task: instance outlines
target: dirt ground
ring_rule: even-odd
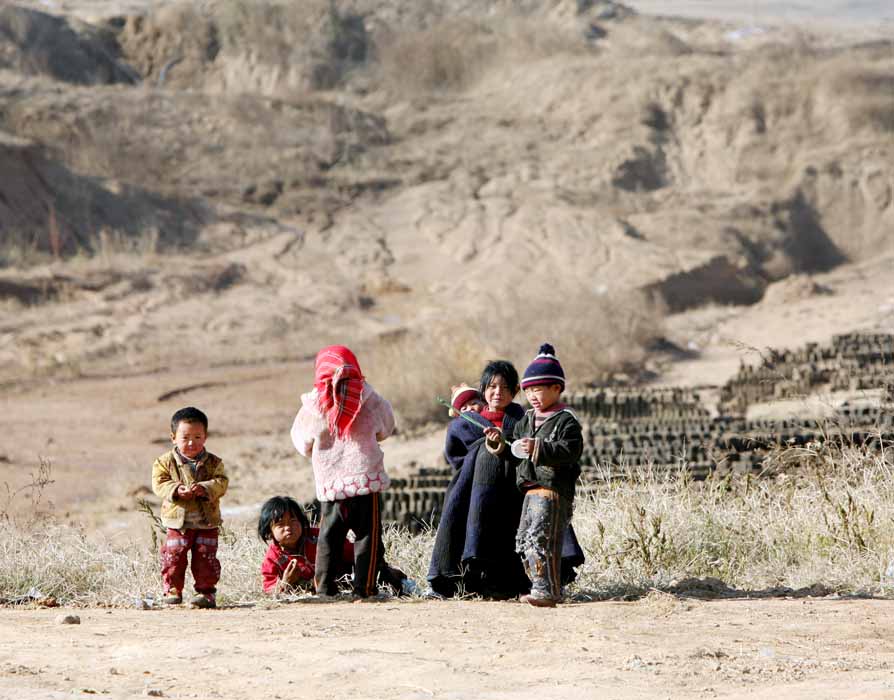
[[[563,605],[554,610],[536,610],[519,603],[417,602],[295,604],[267,609],[232,609],[209,611],[68,610],[80,617],[80,625],[60,625],[57,610],[0,611],[0,698],[12,700],[101,697],[236,698],[390,698],[394,700],[554,698],[599,697],[608,700],[683,698],[822,700],[877,700],[894,697],[894,637],[888,624],[890,601],[809,599],[698,601],[653,594],[637,602],[601,602]]]

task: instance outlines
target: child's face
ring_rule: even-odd
[[[281,546],[287,549],[295,547],[303,534],[303,530],[301,522],[296,516],[289,512],[286,512],[281,519],[273,521],[271,525],[271,532],[275,541]]]
[[[495,375],[490,380],[484,390],[484,397],[490,410],[495,411],[500,411],[505,409],[511,402],[514,397],[514,393],[504,378],[499,375]]]
[[[193,459],[200,454],[204,448],[207,437],[204,426],[200,423],[193,423],[182,421],[177,425],[177,431],[172,434],[172,439],[182,456]]]
[[[485,405],[481,399],[477,398],[473,398],[473,399],[465,403],[460,409],[461,413],[469,412],[473,412],[480,413],[483,409]]]
[[[562,391],[561,385],[556,384],[552,385],[541,385],[525,388],[524,392],[527,399],[530,404],[535,410],[542,411],[551,407],[558,401]]]

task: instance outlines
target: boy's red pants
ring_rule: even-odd
[[[165,541],[161,549],[162,575],[165,591],[176,589],[182,593],[184,584],[188,556],[191,552],[191,569],[195,584],[195,590],[199,593],[214,593],[220,577],[221,567],[217,558],[218,540],[218,528],[212,529],[168,529]]]

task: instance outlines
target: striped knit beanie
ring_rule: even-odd
[[[542,344],[538,354],[525,370],[521,383],[522,389],[534,386],[559,384],[564,391],[565,385],[565,374],[556,356],[554,347],[549,344]]]

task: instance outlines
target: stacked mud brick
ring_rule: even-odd
[[[405,478],[393,478],[389,489],[382,494],[382,516],[384,521],[404,526],[413,531],[421,531],[430,526],[436,526],[442,509],[446,490],[452,476],[452,469],[445,464],[431,467],[419,467],[415,474]]]
[[[642,388],[569,393],[566,398],[569,405],[577,414],[583,426],[585,444],[581,462],[583,484],[623,475],[628,469],[650,468],[664,470],[685,462],[695,471],[707,473],[710,469],[710,461],[702,446],[710,433],[712,420],[698,393],[690,389],[677,388],[649,389]]]
[[[582,460],[582,490],[607,479],[624,478],[634,471],[687,470],[695,480],[726,473],[760,473],[767,467],[766,456],[779,447],[795,447],[831,440],[854,444],[894,442],[894,335],[853,334],[835,337],[830,345],[809,344],[795,351],[770,352],[759,367],[743,367],[720,391],[719,415],[711,412],[696,390],[681,388],[631,388],[570,392],[564,398],[582,421],[585,445]],[[448,466],[419,467],[412,477],[393,480],[391,489],[383,494],[383,519],[418,530],[437,523],[452,473]],[[851,391],[855,399],[865,398],[867,389],[880,396],[872,406],[858,400],[841,407],[833,417],[820,424],[812,420],[750,421],[743,418],[750,404],[805,396],[819,392]]]
[[[823,346],[813,343],[792,351],[769,351],[758,366],[742,366],[736,376],[723,386],[720,399],[721,411],[742,415],[751,404],[775,400],[797,398],[820,392],[846,391],[857,392],[870,389],[885,389],[890,396],[894,389],[894,336],[887,334],[848,334],[834,337],[831,345]]]

